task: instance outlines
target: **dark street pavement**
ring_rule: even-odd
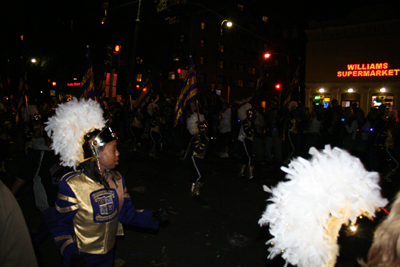
[[[270,237],[268,227],[259,227],[258,222],[266,206],[267,193],[263,191],[262,185],[273,186],[284,179],[284,173],[277,168],[271,170],[262,165],[255,166],[255,180],[237,179],[238,167],[238,158],[220,158],[210,151],[205,158],[206,181],[203,188],[201,201],[189,198],[190,184],[190,166],[181,159],[179,153],[162,152],[157,160],[147,157],[147,148],[141,148],[137,151],[133,151],[132,143],[119,143],[120,159],[119,169],[124,176],[134,205],[139,209],[155,209],[161,207],[167,209],[171,217],[170,224],[155,231],[126,226],[124,237],[119,238],[116,244],[114,266],[172,266],[183,267],[230,266],[234,267],[283,266],[285,261],[279,256],[272,260],[267,260],[268,252],[265,243]],[[337,266],[358,266],[355,259],[366,256],[376,224],[381,220],[384,214],[380,212],[377,219],[372,222],[365,219],[361,220],[361,229],[356,235],[348,235],[348,231],[343,226],[339,239],[341,248]],[[31,184],[25,184],[16,196],[24,214],[31,233],[36,233],[40,223],[40,213],[35,206]],[[47,238],[38,251],[40,266],[47,267],[61,267],[61,257],[51,238]],[[12,143],[10,157],[6,164],[7,175],[0,176],[6,185],[11,186],[17,169],[23,167],[24,163],[18,161],[19,152],[17,143]],[[385,197],[391,198],[399,187],[396,181],[389,182],[385,181],[383,185]]]

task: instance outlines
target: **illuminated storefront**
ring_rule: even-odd
[[[387,112],[391,110],[400,110],[400,56],[398,52],[400,45],[400,20],[383,17],[373,21],[364,22],[359,20],[352,21],[352,13],[342,21],[336,21],[320,23],[316,22],[310,24],[310,30],[307,30],[308,41],[307,46],[307,52],[305,86],[305,105],[312,108],[311,101],[319,102],[326,107],[326,102],[332,103],[333,98],[337,100],[338,104],[348,108],[352,103],[356,103],[367,114],[370,109],[385,105]],[[370,9],[371,15],[378,9],[375,7]],[[365,13],[366,19],[369,14]],[[329,102],[324,99],[329,98]]]

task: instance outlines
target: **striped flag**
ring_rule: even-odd
[[[93,100],[95,96],[94,79],[93,71],[93,67],[91,63],[89,47],[87,44],[87,55],[86,53],[87,61],[87,66],[86,71],[82,79],[81,86],[80,94],[80,98],[84,98],[87,99],[92,98]]]
[[[194,67],[193,61],[192,60],[192,56],[190,56],[190,63],[189,70],[186,77],[179,97],[176,104],[175,111],[174,128],[177,124],[180,119],[182,123],[183,121],[182,115],[186,105],[192,103],[197,100],[198,95],[197,97],[198,91],[196,81],[196,73]]]
[[[140,112],[142,108],[146,106],[151,100],[152,96],[152,90],[153,92],[150,76],[150,71],[146,80],[142,86],[141,90],[143,91],[141,93],[135,102],[134,106],[133,107],[133,116],[134,116]]]

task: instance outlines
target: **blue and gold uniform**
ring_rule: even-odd
[[[153,221],[152,216],[152,210],[136,210],[132,204],[131,199],[125,185],[125,181],[120,173],[115,172],[119,179],[106,179],[111,189],[107,191],[102,184],[93,180],[86,174],[82,172],[70,172],[61,179],[59,186],[59,193],[56,201],[57,217],[57,221],[52,231],[53,236],[57,246],[64,258],[64,266],[70,266],[69,260],[74,253],[79,253],[85,256],[87,266],[112,266],[113,259],[112,254],[113,249],[116,239],[116,235],[123,235],[122,223],[136,226],[157,229],[159,225],[159,221]]]

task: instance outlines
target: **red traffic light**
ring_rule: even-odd
[[[177,70],[178,75],[179,74],[181,73],[181,69],[179,67]]]
[[[116,54],[120,52],[121,46],[119,45],[115,45],[114,48],[114,53],[116,53]]]
[[[279,83],[275,85],[276,90],[277,89],[281,89],[281,83],[280,85]]]

